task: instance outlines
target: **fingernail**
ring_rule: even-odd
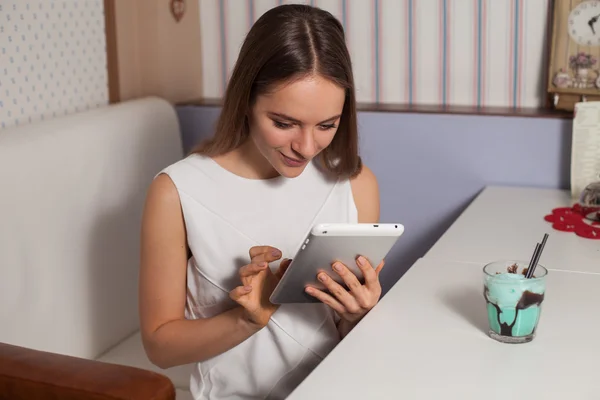
[[[339,272],[340,270],[341,272],[342,267],[341,269],[341,264],[339,263],[334,263],[333,268],[334,270]]]
[[[364,266],[364,265],[366,261],[364,257],[363,256],[359,256],[357,260],[357,261],[360,266]]]
[[[306,292],[310,294],[314,292],[313,291],[312,288],[308,287],[305,289]]]
[[[323,273],[321,274],[319,274],[318,279],[323,282],[327,279],[326,275]]]
[[[277,257],[281,255],[280,251],[276,249],[272,250],[272,255],[275,257]]]
[[[253,288],[250,286],[244,286],[244,290],[247,291],[249,291]]]
[[[261,262],[257,265],[262,268],[263,268],[267,266],[267,263],[265,262]]]

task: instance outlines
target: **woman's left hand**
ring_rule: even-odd
[[[356,261],[359,268],[363,274],[365,283],[361,284],[356,275],[349,270],[345,265],[340,262],[335,262],[332,266],[334,271],[342,278],[348,289],[339,284],[324,272],[320,272],[317,277],[327,289],[330,293],[326,293],[310,285],[305,289],[308,294],[318,299],[329,306],[338,313],[341,318],[347,322],[353,324],[357,323],[364,315],[376,305],[379,300],[382,291],[379,279],[379,275],[384,265],[384,260],[375,269],[365,257],[359,256]]]

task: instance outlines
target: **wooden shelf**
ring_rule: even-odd
[[[573,119],[573,113],[571,112],[546,108],[522,108],[500,107],[480,107],[458,106],[426,105],[390,104],[364,103],[358,103],[358,111],[363,112],[415,113],[418,114],[443,114],[466,115],[514,117],[548,118],[567,119]],[[222,103],[221,99],[196,99],[176,104],[179,106],[199,106],[220,107]]]

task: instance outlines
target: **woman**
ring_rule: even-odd
[[[285,398],[377,302],[382,291],[378,279],[383,263],[375,268],[366,260],[357,261],[367,281],[363,284],[343,265],[333,265],[331,273],[320,276],[331,294],[310,287],[307,292],[322,302],[308,304],[275,306],[267,300],[288,264],[293,253],[313,224],[320,222],[377,222],[379,217],[378,187],[373,173],[361,163],[358,153],[355,95],[350,57],[347,50],[342,26],[332,15],[320,9],[301,5],[286,5],[271,9],[256,22],[247,36],[230,80],[214,137],[185,158],[159,173],[149,188],[143,219],[140,288],[140,311],[143,342],[150,361],[163,368],[197,362],[191,378],[191,390],[195,399]],[[341,275],[350,290],[346,290],[331,279],[332,273]]]

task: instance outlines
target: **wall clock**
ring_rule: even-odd
[[[549,73],[547,87],[550,103],[557,109],[573,111],[576,102],[600,100],[600,0],[555,0],[552,9],[552,16],[551,25],[552,35],[549,56]]]

